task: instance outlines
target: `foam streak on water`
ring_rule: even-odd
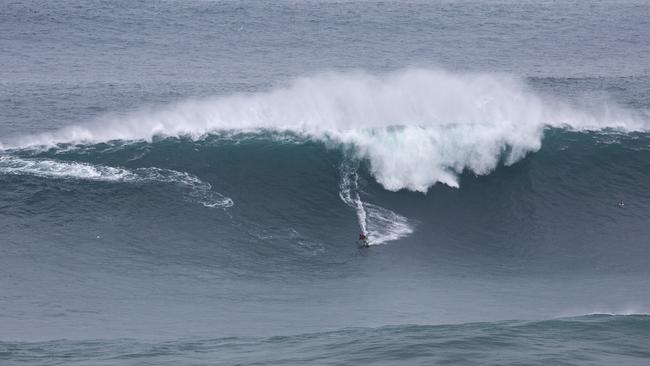
[[[84,180],[110,182],[139,183],[157,182],[175,184],[190,189],[188,194],[206,207],[213,207],[225,208],[233,206],[234,202],[229,198],[213,190],[210,184],[202,181],[197,177],[191,174],[168,169],[154,168],[140,168],[132,170],[101,165],[96,165],[79,162],[69,162],[46,159],[27,159],[3,154],[0,158],[0,174],[28,175],[46,178]]]

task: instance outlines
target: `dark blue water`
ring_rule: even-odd
[[[145,364],[489,364],[646,365],[650,358],[650,270],[650,133],[650,6],[643,1],[537,2],[257,2],[166,1],[134,3],[118,1],[13,1],[0,7],[0,360],[2,364],[140,365]],[[363,249],[356,240],[360,232],[368,234],[370,246]]]

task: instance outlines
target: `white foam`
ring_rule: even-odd
[[[350,207],[353,207],[356,211],[359,225],[362,234],[366,235],[368,234],[367,225],[367,215],[363,203],[360,198],[358,192],[358,175],[357,173],[358,163],[349,161],[345,161],[340,168],[341,179],[339,185],[339,196],[344,203]]]
[[[413,226],[409,222],[407,218],[383,207],[369,203],[364,203],[367,213],[367,228],[369,235],[371,245],[383,244],[406,236],[414,232]]]
[[[356,157],[369,160],[372,172],[379,183],[389,190],[407,189],[424,192],[437,181],[457,188],[459,173],[465,170],[484,175],[494,169],[502,158],[510,165],[540,147],[545,126],[585,129],[617,128],[623,130],[648,130],[647,117],[636,116],[615,106],[605,106],[596,111],[584,111],[542,98],[528,89],[525,83],[511,76],[499,74],[453,73],[442,70],[411,69],[380,76],[363,73],[330,73],[296,79],[289,86],[268,92],[198,100],[191,100],[156,110],[146,110],[124,117],[105,116],[90,124],[70,126],[55,132],[22,137],[2,144],[5,149],[64,143],[93,143],[114,140],[150,140],[155,136],[187,136],[198,139],[206,134],[226,131],[253,132],[261,130],[286,131],[328,142],[341,143],[356,147]]]
[[[225,208],[233,206],[234,202],[230,199],[213,190],[210,184],[202,181],[197,177],[188,173],[166,169],[152,168],[142,168],[130,170],[101,165],[94,165],[86,163],[60,161],[48,159],[24,158],[8,155],[0,155],[0,174],[29,175],[49,178],[117,182],[160,182],[180,185],[189,189],[189,195],[205,206]]]
[[[75,162],[67,162],[45,159],[27,159],[6,155],[0,155],[0,174],[29,175],[52,178],[89,180],[100,181],[132,181],[140,179],[138,175],[128,170],[119,168]]]

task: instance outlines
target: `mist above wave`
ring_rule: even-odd
[[[295,79],[290,85],[266,92],[187,101],[152,110],[143,110],[125,117],[103,116],[89,124],[69,126],[54,132],[23,137],[4,144],[5,149],[41,145],[48,146],[65,143],[95,143],[116,140],[151,140],[155,137],[186,136],[197,140],[211,133],[225,132],[284,131],[333,144],[352,146],[357,158],[369,160],[371,171],[376,180],[388,190],[406,189],[424,192],[438,181],[453,187],[458,187],[458,174],[467,170],[479,175],[489,173],[501,162],[511,164],[541,147],[544,128],[549,126],[576,129],[598,129],[645,130],[646,120],[616,107],[603,108],[599,113],[580,110],[539,96],[517,78],[503,74],[453,73],[444,70],[410,69],[379,76],[362,73],[327,73]]]

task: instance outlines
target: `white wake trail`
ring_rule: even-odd
[[[383,207],[370,203],[362,201],[359,194],[358,179],[358,161],[346,160],[341,165],[340,170],[341,178],[339,186],[339,195],[342,201],[347,205],[355,209],[361,232],[369,238],[369,245],[374,245],[383,244],[407,236],[413,232],[413,227],[409,222],[407,218]]]
[[[347,205],[354,208],[356,211],[359,225],[362,234],[366,235],[368,234],[367,225],[367,216],[364,205],[359,196],[358,191],[358,176],[357,172],[358,166],[358,162],[348,162],[343,163],[340,168],[341,180],[339,186],[339,195],[342,201]]]

